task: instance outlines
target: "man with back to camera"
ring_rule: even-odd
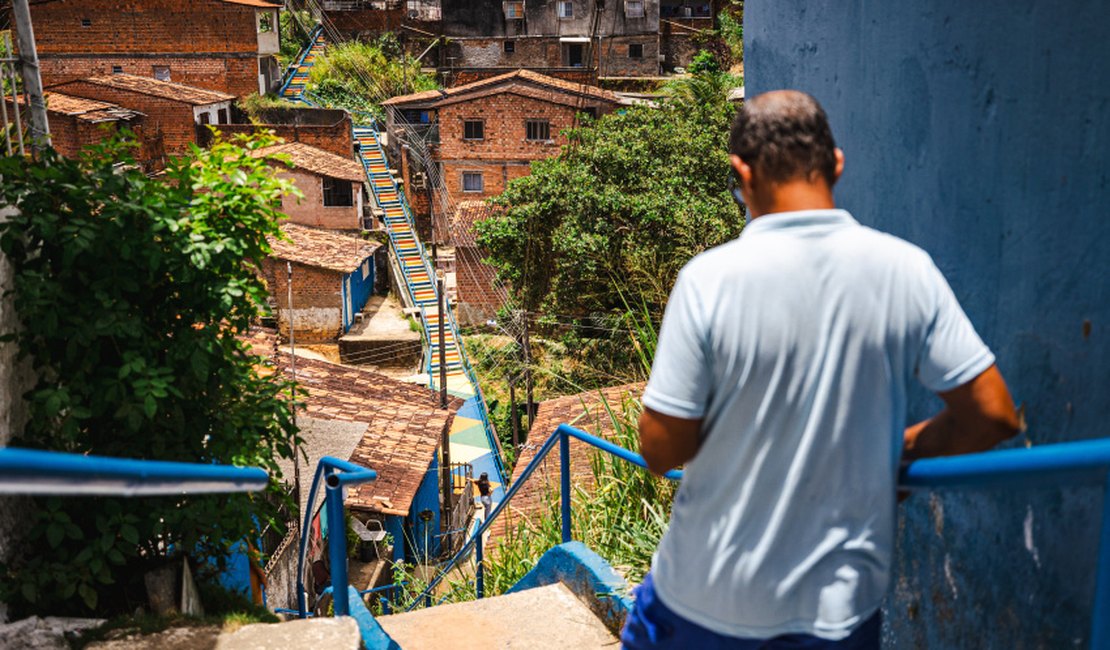
[[[775,91],[749,100],[738,112],[730,137],[730,163],[751,220],[739,238],[695,257],[679,274],[667,305],[640,422],[641,452],[655,474],[686,465],[670,521],[621,636],[625,648],[879,648],[880,604],[888,585],[894,542],[899,460],[982,451],[1015,434],[1019,427],[1012,400],[990,350],[982,343],[929,254],[904,241],[860,225],[845,211],[835,209],[832,188],[844,168],[844,155],[835,145],[824,111],[811,96],[795,91]],[[904,429],[908,387],[912,376],[943,399],[946,408],[930,419]]]

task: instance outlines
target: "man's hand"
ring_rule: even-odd
[[[658,475],[680,466],[692,459],[696,454],[700,445],[701,419],[689,419],[674,417],[662,414],[645,407],[639,420],[640,450],[651,472]]]
[[[930,419],[907,428],[904,436],[903,461],[909,461],[929,457],[964,454],[987,450],[1021,431],[1020,421],[1003,378],[996,366],[992,366],[974,379],[958,388],[939,394],[947,406],[942,412]]]

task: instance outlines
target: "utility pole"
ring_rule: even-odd
[[[40,73],[40,69],[28,0],[13,0],[12,6],[18,39],[19,53],[25,98],[30,109],[30,136],[32,152],[37,152],[51,146],[49,126]],[[13,86],[13,99],[15,94]]]
[[[533,406],[533,387],[532,364],[527,311],[521,311],[522,323],[522,360],[524,367],[523,371],[526,391],[526,397],[527,429],[530,433],[534,421],[535,414]]]
[[[520,443],[520,424],[519,420],[516,400],[515,387],[519,377],[510,375],[505,378],[509,388],[510,404],[510,413],[513,445],[514,449],[519,449]]]
[[[446,317],[445,302],[445,284],[442,272],[436,271],[436,284],[438,307],[439,383],[440,401],[440,407],[444,409],[448,408],[447,389],[447,377],[445,339],[445,323]],[[442,433],[442,439],[441,443],[443,464],[441,471],[443,487],[443,500],[448,529],[451,525],[451,518],[453,491],[453,478],[451,469],[450,450],[450,438],[449,431],[445,428]]]

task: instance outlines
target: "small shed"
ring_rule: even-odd
[[[331,342],[348,331],[372,293],[375,283],[375,253],[381,249],[381,244],[354,236],[288,223],[281,227],[285,238],[271,238],[272,254],[263,262],[263,275],[270,289],[271,299],[276,306],[278,326],[282,335],[288,337],[291,319],[296,340],[303,342]]]

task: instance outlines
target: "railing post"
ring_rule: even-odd
[[[476,571],[476,592],[478,600],[484,598],[484,542],[482,533],[479,531],[476,543],[476,560],[477,564]]]
[[[557,431],[559,435],[560,455],[561,517],[562,533],[562,543],[566,543],[572,540],[571,519],[570,462],[569,436],[560,427]]]
[[[348,576],[345,521],[342,492],[342,486],[337,475],[330,468],[326,478],[326,505],[329,524],[329,552],[332,592],[335,616],[349,616]]]
[[[381,610],[383,615],[388,615],[392,614],[389,599],[385,597],[379,597],[379,601],[381,606]]]
[[[1090,648],[1101,650],[1110,647],[1110,617],[1107,613],[1110,606],[1110,473],[1107,473],[1104,483],[1103,511],[1102,515],[1100,543],[1096,577],[1096,589],[1092,614],[1092,627]]]

